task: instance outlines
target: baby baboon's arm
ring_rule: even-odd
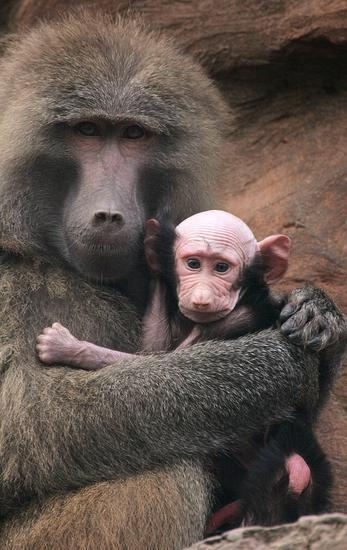
[[[69,330],[61,324],[56,322],[50,327],[45,328],[42,333],[37,338],[36,350],[41,361],[48,364],[63,364],[87,370],[97,370],[113,363],[122,358],[131,356],[131,354],[102,347],[89,342],[79,340],[71,334]]]

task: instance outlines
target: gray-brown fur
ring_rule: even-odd
[[[130,271],[140,250],[142,221],[162,202],[169,206],[175,222],[205,207],[205,190],[215,177],[217,151],[225,112],[219,95],[197,66],[155,35],[147,35],[134,24],[113,23],[86,16],[55,25],[43,25],[22,39],[15,39],[1,65],[0,100],[0,280],[1,310],[0,341],[1,376],[0,399],[0,511],[12,514],[1,523],[0,542],[1,549],[50,548],[176,550],[202,537],[211,502],[210,477],[203,468],[204,458],[223,447],[241,449],[243,443],[269,423],[289,417],[295,406],[315,407],[318,397],[318,359],[316,354],[291,344],[279,331],[267,331],[231,342],[205,343],[171,353],[127,360],[96,372],[44,367],[35,356],[35,340],[42,328],[59,319],[79,338],[130,352],[138,346],[139,318],[134,308],[122,294],[85,280],[90,273],[77,274],[78,258],[67,257],[62,232],[66,210],[70,208],[82,183],[78,161],[51,123],[67,120],[86,105],[96,115],[105,110],[112,117],[131,112],[132,117],[143,117],[168,138],[159,140],[161,146],[148,158],[152,165],[148,168],[131,210],[135,223],[131,225],[133,246],[117,261]],[[317,345],[335,342],[343,330],[342,316],[325,296],[323,309],[314,292],[301,291],[308,301],[298,313],[304,320],[307,303],[325,331]],[[317,334],[316,327],[299,321],[307,342]],[[86,224],[79,224],[74,238],[86,231]],[[125,79],[127,83],[124,95],[118,93]],[[295,314],[289,333],[296,333]],[[141,105],[144,90],[151,98]],[[85,203],[76,210],[83,215]]]

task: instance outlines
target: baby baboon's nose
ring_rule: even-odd
[[[202,288],[198,288],[193,292],[192,301],[193,307],[197,309],[202,310],[206,309],[210,306],[211,302],[211,293],[208,289]]]

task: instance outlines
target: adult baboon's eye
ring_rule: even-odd
[[[228,271],[230,266],[229,265],[227,262],[217,262],[214,267],[214,270],[219,273],[224,273]]]
[[[146,133],[144,129],[141,126],[137,125],[130,125],[126,127],[125,127],[122,132],[122,137],[126,139],[137,140],[135,139],[140,139],[144,137]]]
[[[186,260],[186,263],[189,268],[195,270],[199,269],[201,266],[201,261],[195,258],[190,258]]]
[[[78,123],[74,128],[76,132],[85,136],[89,137],[98,136],[100,135],[100,131],[98,127],[94,122],[88,121],[85,121]]]

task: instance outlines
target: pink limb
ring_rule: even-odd
[[[207,534],[211,533],[223,525],[227,523],[233,522],[238,517],[240,510],[240,500],[236,500],[224,506],[218,510],[209,518],[206,526],[206,530]]]
[[[294,494],[299,495],[307,488],[311,481],[311,471],[308,465],[304,459],[298,454],[294,454],[287,458],[285,463],[289,478],[289,488]]]
[[[190,333],[181,343],[181,344],[176,348],[179,349],[186,347],[191,344],[199,337],[201,333],[199,327],[197,326],[195,326]]]
[[[88,342],[81,341],[72,335],[68,329],[59,323],[53,323],[52,327],[48,327],[43,330],[43,333],[38,336],[36,346],[37,353],[41,361],[48,364],[63,364],[88,370],[97,370],[113,363],[119,359],[125,357],[130,357],[132,354],[122,352],[100,347]]]

